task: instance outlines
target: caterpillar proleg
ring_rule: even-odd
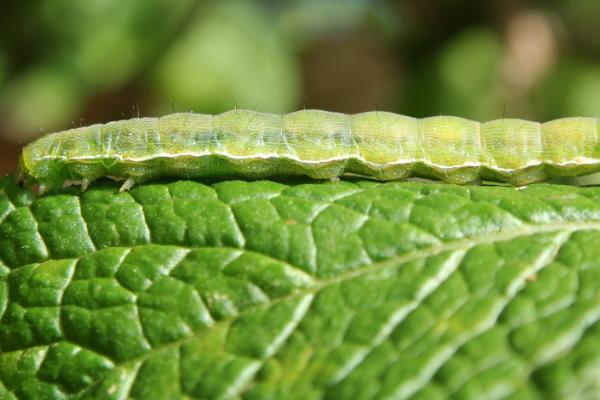
[[[599,118],[587,117],[563,118],[544,123],[515,119],[500,119],[482,123],[451,116],[440,116],[418,119],[393,113],[376,111],[351,115],[317,110],[304,110],[282,115],[242,110],[234,110],[215,115],[188,113],[177,113],[158,118],[138,118],[66,130],[41,137],[24,148],[19,164],[19,179],[31,183],[38,183],[48,188],[61,188],[66,180],[81,181],[84,188],[93,180],[106,176],[125,178],[124,190],[136,183],[164,176],[189,178],[210,177],[227,177],[258,178],[291,175],[303,175],[318,179],[332,179],[348,173],[383,181],[419,177],[461,184],[485,180],[521,185],[561,176],[576,176],[600,171]]]

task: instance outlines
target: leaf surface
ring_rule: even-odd
[[[230,181],[209,185],[188,181],[142,185],[126,193],[116,193],[116,185],[104,183],[80,193],[70,190],[38,198],[4,178],[0,182],[0,398],[12,399],[178,399],[201,398],[285,399],[498,398],[600,397],[600,188],[577,188],[554,185],[532,185],[524,189],[397,182],[383,184],[365,181],[300,184]]]

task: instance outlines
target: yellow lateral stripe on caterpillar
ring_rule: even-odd
[[[111,176],[127,179],[126,188],[135,183],[164,176],[189,178],[204,177],[232,177],[257,178],[290,175],[304,175],[318,179],[331,179],[346,174],[354,174],[378,180],[404,179],[413,176],[458,183],[474,182],[482,179],[522,185],[558,176],[576,176],[600,171],[600,146],[598,138],[600,119],[591,117],[576,117],[559,119],[542,124],[518,119],[500,119],[481,123],[457,117],[443,116],[417,119],[393,113],[377,111],[351,115],[315,110],[307,110],[281,115],[242,110],[233,110],[218,115],[179,113],[157,118],[138,118],[72,129],[44,136],[24,148],[19,164],[19,179],[53,188],[61,187],[65,180],[81,180],[84,185],[100,177]]]

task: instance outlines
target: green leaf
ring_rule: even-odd
[[[247,399],[530,398],[598,398],[600,388],[600,189],[535,184],[521,190],[507,187],[478,187],[398,182],[383,184],[365,181],[300,184],[229,181],[209,185],[188,181],[147,184],[121,194],[113,183],[101,183],[82,193],[72,189],[38,198],[5,179],[0,180],[0,397],[7,399],[125,399],[242,398]]]

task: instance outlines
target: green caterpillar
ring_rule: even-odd
[[[317,179],[333,179],[345,174],[353,174],[383,181],[419,177],[461,184],[486,180],[522,185],[559,176],[577,176],[600,171],[599,118],[574,117],[540,123],[517,119],[501,119],[480,123],[457,117],[441,116],[419,119],[387,112],[369,112],[351,115],[315,110],[307,110],[281,115],[242,110],[233,110],[217,115],[179,113],[157,118],[138,118],[67,130],[42,137],[24,148],[19,164],[19,180],[29,183],[39,183],[42,190],[62,187],[66,180],[81,181],[84,190],[93,180],[106,176],[125,179],[121,190],[126,190],[136,183],[163,176],[190,178],[231,176],[257,178],[290,175],[304,175]]]

